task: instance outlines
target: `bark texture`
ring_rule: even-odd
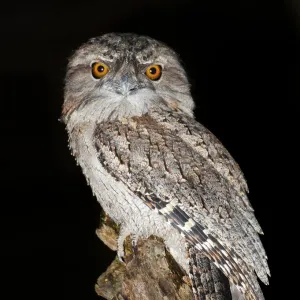
[[[193,299],[193,297],[190,280],[185,274],[165,248],[163,241],[153,235],[147,239],[140,239],[133,249],[130,237],[125,240],[125,252],[124,263],[120,262],[117,257],[108,268],[98,279],[95,288],[98,295],[108,299],[121,300],[126,299],[135,300],[168,300],[166,299],[186,300]],[[118,227],[106,216],[104,216],[100,227],[96,232],[99,238],[109,247],[113,250],[117,250]]]

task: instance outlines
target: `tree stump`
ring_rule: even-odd
[[[134,300],[166,300],[170,299],[183,300],[193,299],[193,295],[189,278],[181,268],[175,261],[166,249],[162,240],[154,236],[152,236],[147,239],[139,239],[135,248],[133,249],[130,237],[127,238],[124,245],[125,251],[124,263],[120,261],[117,257],[103,274],[98,279],[95,288],[98,295],[110,300],[123,300],[127,299]],[[111,249],[117,251],[117,241],[119,229],[107,215],[103,215],[100,228],[96,232],[99,238]]]

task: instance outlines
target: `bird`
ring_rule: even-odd
[[[77,49],[69,59],[65,79],[62,118],[68,132],[69,146],[95,196],[106,214],[120,226],[118,241],[118,255],[121,260],[124,255],[124,240],[131,234],[133,241],[153,235],[160,237],[176,261],[191,279],[195,299],[200,299],[204,284],[201,280],[201,263],[210,265],[229,281],[232,299],[264,300],[258,278],[267,286],[270,274],[266,253],[259,236],[263,231],[256,218],[248,196],[248,187],[242,170],[220,141],[206,128],[195,119],[194,113],[195,103],[191,93],[191,86],[178,54],[166,44],[150,37],[131,33],[118,33],[112,32],[91,38]],[[225,299],[216,289],[206,299]]]

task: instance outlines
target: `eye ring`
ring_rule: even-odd
[[[154,65],[150,65],[147,69],[145,73],[148,78],[154,81],[155,81],[159,80],[162,74],[162,67],[159,65],[158,65],[152,64]]]
[[[92,75],[95,79],[99,79],[106,75],[108,73],[109,69],[107,65],[101,62],[97,62],[93,63],[91,67],[92,67]]]

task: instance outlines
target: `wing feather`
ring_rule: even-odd
[[[263,299],[254,271],[254,269],[263,281],[267,282],[267,276],[269,272],[264,251],[257,233],[260,229],[246,195],[247,186],[237,165],[222,145],[212,136],[192,119],[188,121],[184,116],[169,113],[165,119],[158,120],[151,116],[145,116],[99,124],[94,134],[95,144],[98,150],[100,162],[115,178],[122,181],[128,188],[139,196],[149,206],[165,216],[169,223],[180,231],[192,245],[205,252],[218,268],[251,299]],[[193,135],[193,139],[188,138],[184,132]],[[204,147],[211,156],[205,156]],[[205,145],[200,147],[200,141],[204,141]]]

